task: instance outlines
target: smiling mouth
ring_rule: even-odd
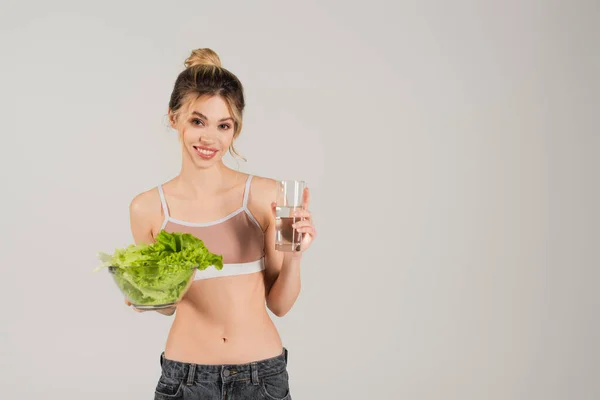
[[[202,158],[207,159],[211,158],[216,154],[217,150],[213,149],[205,148],[206,147],[193,146],[196,151],[197,154]]]

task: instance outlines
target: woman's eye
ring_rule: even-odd
[[[226,124],[222,124],[221,127],[221,128],[225,130],[230,129],[230,125]]]
[[[204,125],[203,121],[198,119],[194,119],[190,122],[193,122],[191,123],[198,126],[199,125]]]

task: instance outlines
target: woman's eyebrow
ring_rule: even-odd
[[[194,111],[191,113],[194,114],[206,120],[208,120],[208,118],[200,112]],[[219,122],[222,122],[228,120],[232,120],[233,122],[233,118],[231,117],[227,117],[219,120]]]

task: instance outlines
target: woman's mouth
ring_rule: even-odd
[[[218,150],[209,148],[202,146],[193,146],[197,154],[202,158],[207,160],[213,158],[217,152],[217,151]]]

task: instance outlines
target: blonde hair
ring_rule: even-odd
[[[208,48],[200,48],[192,51],[190,55],[184,62],[185,70],[178,75],[170,98],[169,105],[171,112],[177,115],[183,105],[194,99],[204,96],[220,96],[226,102],[234,120],[234,129],[233,140],[237,139],[242,129],[242,118],[245,105],[243,85],[233,73],[222,67],[221,61],[216,52]],[[229,151],[245,160],[235,149],[232,142]]]

